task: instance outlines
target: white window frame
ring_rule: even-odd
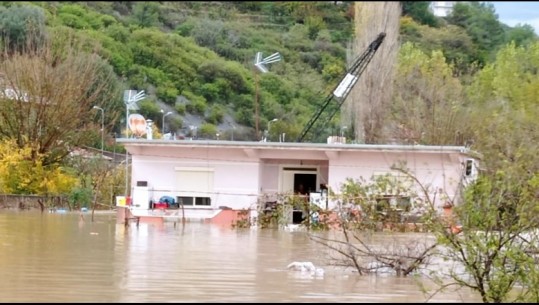
[[[185,205],[185,207],[202,208],[211,208],[214,203],[214,169],[206,167],[174,167],[176,183],[176,199],[180,205],[181,203],[179,197],[191,197],[193,201],[193,205]],[[187,190],[182,186],[181,177],[182,173],[190,174],[194,172],[202,172],[207,174],[208,181],[204,190],[199,189],[191,190]],[[197,198],[208,198],[210,202],[210,205],[196,205]]]

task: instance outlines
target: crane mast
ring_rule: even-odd
[[[337,107],[330,111],[329,115],[322,126],[330,122],[330,121],[343,104],[349,93],[359,78],[385,38],[386,34],[382,31],[377,37],[367,48],[361,55],[356,58],[350,68],[346,72],[339,83],[331,93],[327,96],[319,109],[313,115],[304,128],[297,140],[297,142],[303,142],[308,133],[309,133],[322,114],[328,107],[333,100],[335,100]]]

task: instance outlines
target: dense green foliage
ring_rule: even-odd
[[[293,135],[295,126],[307,120],[313,108],[312,101],[318,100],[318,91],[334,84],[344,71],[345,45],[352,37],[352,25],[349,13],[350,3],[337,5],[331,2],[299,3],[289,2],[214,2],[205,4],[194,2],[49,2],[32,4],[45,8],[48,28],[68,26],[98,45],[98,53],[109,62],[118,76],[124,79],[126,88],[148,92],[151,103],[158,104],[155,108],[177,110],[174,115],[181,116],[183,111],[199,116],[208,123],[224,126],[224,120],[252,128],[255,124],[254,111],[256,88],[254,72],[259,74],[260,127],[273,117],[281,117],[281,129],[290,126]],[[279,51],[284,59],[272,65],[269,74],[256,72],[252,64],[256,52],[262,52],[265,57]],[[145,106],[139,113],[161,125],[159,111],[150,111]],[[121,133],[121,119],[116,123],[117,133]],[[116,110],[121,111],[122,102],[119,96]],[[7,6],[20,4],[3,3]]]
[[[286,141],[294,141],[324,98],[343,76],[349,56],[349,44],[354,38],[354,2],[118,2],[2,2],[0,8],[0,33],[5,50],[22,50],[29,41],[36,48],[45,36],[75,35],[87,52],[96,52],[103,60],[102,75],[114,74],[120,80],[111,80],[107,92],[118,91],[117,98],[102,97],[108,138],[123,134],[125,126],[125,108],[120,89],[144,90],[148,97],[139,104],[139,113],[153,121],[155,129],[161,129],[188,136],[233,138],[239,140],[255,140],[255,98],[260,106],[259,125],[263,132],[274,117],[280,119],[272,125],[270,139],[277,139],[279,133],[286,133]],[[478,148],[500,147],[489,155],[521,158],[525,145],[520,145],[517,151],[489,137],[495,131],[514,133],[525,128],[533,130],[533,118],[537,110],[535,72],[537,37],[529,25],[512,28],[500,23],[490,3],[457,3],[451,15],[446,18],[435,17],[428,9],[429,2],[415,2],[403,2],[403,15],[401,19],[401,46],[391,105],[391,116],[384,125],[401,128],[386,137],[428,144],[464,144],[473,139]],[[269,73],[261,73],[254,68],[253,62],[256,52],[262,52],[264,57],[277,52],[282,55],[282,60],[268,65]],[[96,147],[100,145],[99,132],[89,133],[85,144]],[[526,144],[524,136],[512,135],[510,145]],[[97,121],[99,113],[90,109],[80,113],[92,119]],[[173,113],[163,125],[163,113],[169,111]],[[111,141],[106,141],[105,149],[112,149]],[[502,106],[501,101],[507,101],[513,108]],[[501,124],[502,119],[510,118],[510,124]],[[487,108],[493,113],[480,113]],[[491,118],[487,125],[484,118]]]
[[[287,133],[293,140],[328,92],[344,74],[347,44],[353,39],[353,2],[120,2],[3,2],[2,12],[7,18],[2,18],[2,34],[12,45],[26,39],[21,20],[34,20],[32,24],[39,26],[46,22],[47,30],[68,27],[86,39],[111,66],[116,74],[124,80],[124,88],[145,90],[155,107],[142,107],[140,113],[161,126],[160,109],[173,110],[177,121],[173,125],[180,134],[185,133],[190,122],[180,123],[186,113],[198,116],[205,122],[226,130],[233,124],[254,128],[255,124],[254,110],[256,97],[260,106],[260,126],[266,126],[267,121],[277,117],[281,119],[275,130]],[[474,63],[480,67],[493,60],[498,48],[513,39],[517,45],[527,44],[536,38],[530,26],[511,28],[499,23],[491,5],[480,3],[458,3],[450,16],[445,19],[435,17],[430,11],[428,1],[415,2],[403,2],[402,42],[414,42],[425,53],[440,49],[448,62],[456,65],[457,73],[464,74],[473,71]],[[284,60],[271,65],[270,72],[264,74],[256,71],[252,65],[256,52],[262,52],[265,57],[278,51]],[[112,108],[120,114],[113,115],[116,135],[122,133],[123,103],[120,95]],[[251,131],[243,139],[254,139]],[[34,16],[29,19],[17,16]],[[259,87],[257,92],[256,76]]]

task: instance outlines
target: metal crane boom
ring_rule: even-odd
[[[327,124],[330,121],[343,104],[351,89],[355,84],[385,38],[386,34],[382,31],[377,37],[357,59],[353,63],[334,90],[326,97],[322,105],[315,113],[308,122],[298,138],[296,142],[303,142],[306,136],[333,99],[337,100],[337,107],[331,113],[327,119]]]

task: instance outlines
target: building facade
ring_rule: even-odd
[[[328,190],[338,195],[347,179],[366,179],[389,174],[399,179],[400,174],[390,168],[397,164],[403,164],[422,184],[435,192],[443,191],[449,197],[456,197],[462,185],[475,178],[476,172],[476,161],[465,147],[455,146],[387,145],[294,143],[195,140],[154,140],[125,138],[116,140],[125,145],[131,157],[131,185],[132,209],[141,213],[152,209],[151,202],[157,202],[161,196],[170,196],[183,205],[185,213],[190,217],[211,218],[224,209],[240,210],[245,209],[256,211],[260,202],[278,200],[280,195],[297,193],[301,187],[312,198],[325,198],[320,204],[322,208],[333,209],[342,203],[327,197]],[[420,193],[417,185],[410,185],[411,193]],[[436,203],[441,210],[443,201]]]

